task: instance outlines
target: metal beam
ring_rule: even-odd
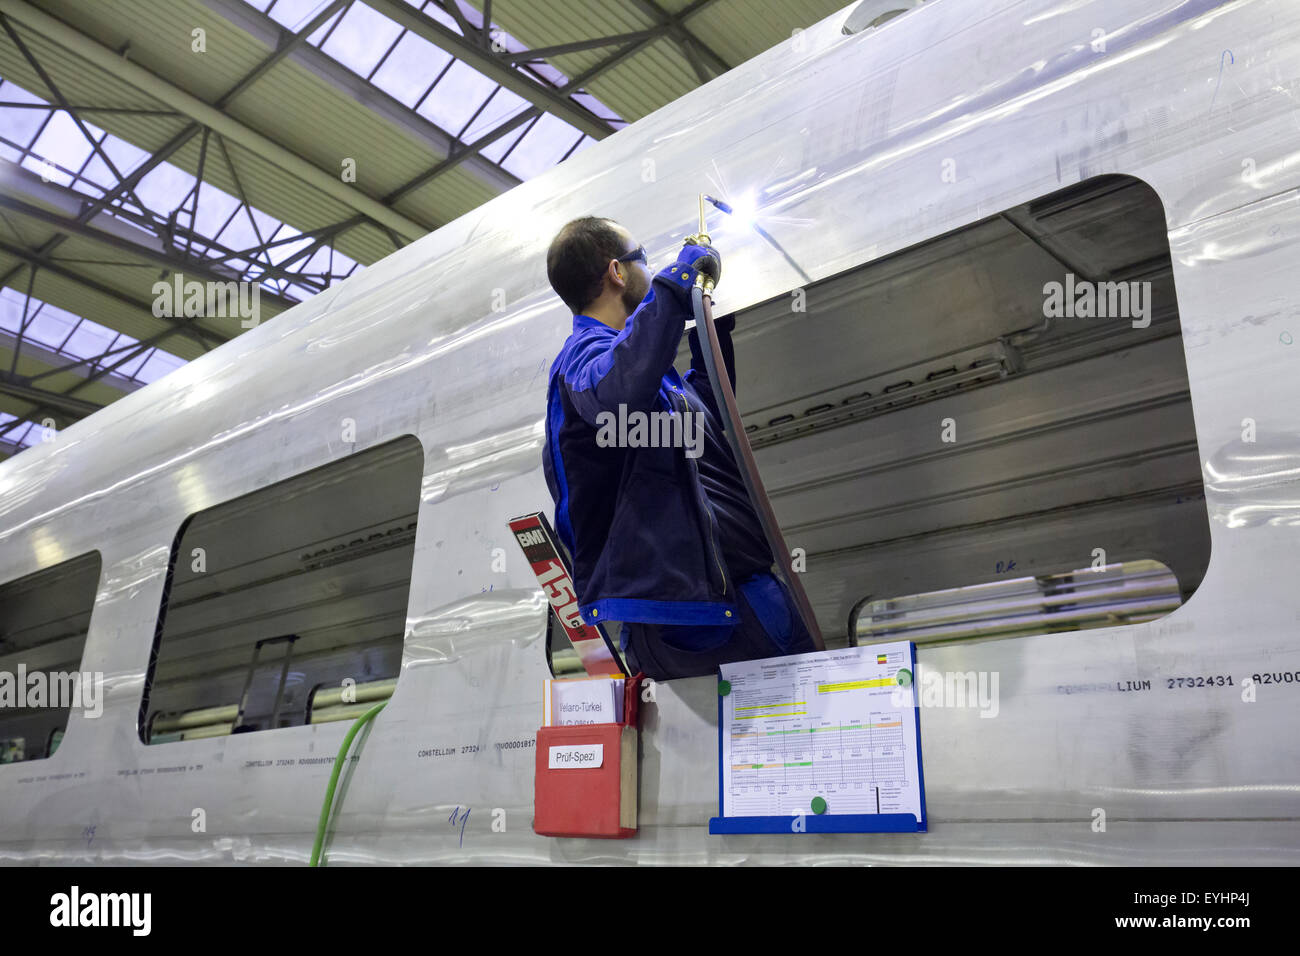
[[[562,119],[596,139],[603,139],[616,130],[568,98],[564,93],[538,84],[504,62],[503,58],[418,11],[401,0],[372,0],[369,4],[399,24],[449,53],[537,107]]]
[[[244,92],[276,65],[305,43],[308,38],[337,12],[345,6],[350,6],[353,0],[334,0],[299,31],[285,31],[277,37],[273,52],[242,78],[212,105],[220,110],[225,110],[233,100]]]
[[[6,18],[0,16],[0,25],[13,43],[47,88],[53,99],[68,115],[91,147],[93,151],[118,183],[124,178],[121,172],[108,154],[91,133],[80,116],[72,108],[52,78],[41,65]],[[144,206],[138,196],[133,191],[129,194],[135,202]]]
[[[477,155],[482,149],[542,114],[541,108],[533,107],[501,124],[475,142],[455,152],[431,168],[426,170],[384,196],[385,202],[394,202]]]
[[[100,404],[35,387],[30,384],[30,380],[25,377],[0,370],[0,393],[55,409],[78,418],[87,416],[104,407]]]
[[[174,329],[170,329],[157,336],[152,336],[125,350],[123,355],[110,364],[104,364],[96,371],[87,375],[80,381],[62,393],[54,393],[66,398],[115,371],[121,366],[134,359],[166,337],[178,332]],[[17,417],[14,421],[0,427],[0,441],[7,434],[27,421],[35,421],[44,414],[54,411],[49,406],[41,404],[25,414]],[[57,371],[52,369],[32,377],[32,381]],[[74,418],[79,416],[68,416]]]
[[[85,200],[78,195],[76,221],[82,224],[89,222],[99,211],[106,208],[121,195],[131,191],[144,176],[166,160],[202,130],[206,141],[210,131],[194,122],[172,137],[125,178],[97,199]],[[292,53],[299,45],[297,41],[311,34],[298,34],[281,29],[277,23],[274,44],[280,50],[266,59],[222,96],[218,102],[227,103],[245,89],[249,84],[286,55]],[[303,282],[310,287],[311,281],[303,277],[284,274],[283,264],[277,267],[258,261],[264,276],[269,274],[293,282]],[[59,233],[43,244],[37,252],[41,255],[48,255],[64,241],[65,235]],[[207,237],[199,237],[207,247],[229,252]],[[21,266],[0,277],[0,285],[8,284]],[[157,231],[152,220],[145,219],[138,223],[148,231]],[[134,221],[136,217],[126,209],[119,207],[116,214]],[[359,215],[352,220],[365,221],[366,217]],[[256,261],[255,255],[243,257]],[[313,25],[319,22],[319,18],[312,20]],[[111,229],[113,224],[111,219],[107,224]],[[518,182],[511,177],[512,185]],[[276,302],[280,297],[272,295]],[[150,214],[161,219],[155,212]],[[231,174],[236,175],[232,165]],[[252,9],[240,4],[245,9]]]
[[[145,339],[112,348],[96,355],[83,358],[76,358],[59,365],[52,365],[48,368],[29,377],[30,382],[34,384],[42,379],[66,372],[74,372],[79,375],[84,374],[76,371],[84,366],[100,365],[102,369],[107,365],[109,372],[116,370],[119,366],[136,358],[171,337],[181,334],[185,330],[173,327],[161,331]],[[37,359],[43,362],[47,360],[38,354]]]
[[[12,374],[16,369],[26,331],[33,317],[31,307],[33,289],[37,272],[36,266],[32,265],[29,269],[29,276],[24,301],[23,313],[14,343],[10,370]]]
[[[481,48],[489,46],[485,29],[479,29],[470,24],[461,10],[457,0],[436,0],[439,6],[454,18],[461,30],[463,36]],[[490,24],[484,25],[490,28]]]
[[[169,329],[160,335],[151,337],[126,350],[123,355],[110,364],[104,364],[96,371],[87,375],[63,393],[56,393],[66,398],[115,371],[121,366],[131,361],[169,335],[176,334],[176,330]],[[0,438],[26,421],[34,421],[43,414],[52,411],[48,406],[40,405],[8,424],[0,428]],[[32,378],[45,377],[46,372]]]
[[[619,45],[661,35],[663,31],[657,28],[622,34],[613,35],[514,52],[503,55],[505,62],[512,64],[545,60],[555,56],[592,49]]]
[[[154,314],[150,303],[134,299],[121,291],[79,274],[54,261],[44,257],[34,250],[16,247],[0,239],[0,253],[24,260],[30,265],[46,271],[112,299],[126,306]],[[206,347],[205,338],[219,345],[233,338],[187,321],[168,316],[161,316],[161,320],[173,325],[177,334],[185,333]]]
[[[206,270],[214,276],[219,275],[214,266],[231,258],[247,258],[261,270],[258,278],[276,278],[300,284],[316,292],[323,291],[325,283],[305,274],[289,271],[283,263],[276,264],[256,258],[260,249],[312,236],[312,232],[284,238],[252,249],[231,250],[216,240],[195,232],[191,226],[180,226],[174,217],[163,222],[157,212],[137,213],[128,205],[111,207],[111,216],[95,218],[110,194],[95,200],[66,186],[41,181],[33,172],[0,159],[0,188],[33,199],[41,208],[52,207],[80,227],[86,227],[94,219],[96,229],[128,244],[128,251],[138,246],[154,254],[171,255],[175,263],[166,267],[198,272]],[[52,251],[67,236],[57,236],[50,239],[38,252],[43,255]],[[266,292],[275,302],[286,309],[297,301]],[[189,249],[196,242],[213,254],[194,256]],[[142,243],[142,231],[158,238],[158,246]],[[242,280],[242,273],[220,274],[221,281]],[[185,250],[177,250],[173,240],[179,237],[186,242]],[[9,284],[13,273],[0,276],[0,285]],[[176,211],[184,211],[188,197]],[[200,153],[200,172],[205,156]],[[119,191],[126,191],[124,180]]]
[[[19,22],[83,60],[126,82],[277,166],[333,199],[413,240],[427,234],[429,228],[384,205],[352,185],[345,183],[334,173],[323,170],[242,123],[145,69],[122,58],[116,52],[61,21],[21,0],[0,0],[0,13]]]
[[[469,160],[484,148],[525,123],[531,121],[543,112],[542,108],[534,106],[494,129],[463,149],[453,154],[383,197],[385,202],[393,202],[415,189],[419,188],[458,165]],[[653,32],[640,40],[630,44],[574,77],[558,90],[563,93],[576,92],[591,80],[616,67],[661,38],[661,33]],[[683,19],[714,4],[718,0],[697,0],[682,11],[675,17]]]
[[[206,267],[201,259],[187,259],[99,229],[7,195],[0,195],[0,206],[20,215],[40,221],[66,235],[74,235],[97,242],[172,271],[186,273],[205,280],[217,282],[248,281],[235,274],[223,274]],[[285,309],[291,308],[298,303],[264,289],[259,294]],[[39,250],[35,254],[44,255]]]
[[[446,156],[454,151],[455,144],[449,134],[384,91],[311,45],[294,48],[287,59],[309,71],[326,84],[390,123],[435,154]],[[203,5],[272,49],[294,34],[272,19],[241,0],[199,0]],[[494,191],[504,192],[520,184],[521,180],[486,159],[475,156],[465,170]]]
[[[197,134],[200,128],[197,124],[191,124],[170,139],[123,180],[96,199],[86,199],[76,216],[76,221],[83,224],[88,222],[125,192],[133,188],[148,172],[155,168]],[[44,243],[39,251],[43,255],[48,255],[68,237],[63,234],[57,234]],[[17,270],[0,278],[0,286],[6,285]],[[14,175],[31,175],[19,167],[14,167]],[[0,173],[6,171],[6,167],[0,163]]]
[[[728,72],[732,67],[703,41],[685,26],[684,21],[689,17],[699,13],[704,7],[712,4],[693,5],[675,14],[669,12],[653,0],[631,0],[632,4],[656,21],[657,25],[667,31],[679,45],[703,84],[712,78],[703,69],[699,59],[703,57],[717,73]]]
[[[167,329],[120,350],[123,354],[111,362],[104,361],[97,370],[86,375],[63,393],[50,393],[66,399],[71,397],[77,392],[114,372],[123,365],[135,359],[143,352],[159,344],[171,336],[189,331],[178,323]],[[53,409],[45,404],[40,404],[24,415],[17,417],[15,421],[0,427],[0,443],[6,434],[20,426],[23,422],[36,420]],[[76,361],[57,368],[52,368],[29,378],[31,382],[64,371],[69,371],[82,364],[106,358],[111,352],[89,359]],[[127,300],[127,303],[143,309],[152,307],[145,303]],[[80,416],[72,415],[74,419]]]
[[[73,113],[93,113],[177,117],[180,115],[172,110],[164,110],[124,107],[89,106],[85,105],[69,105],[64,108]],[[52,110],[50,104],[43,102],[32,103],[26,102],[0,101],[0,108],[11,109]]]

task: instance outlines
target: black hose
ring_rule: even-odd
[[[759,474],[747,436],[744,432],[734,393],[722,359],[721,346],[713,321],[711,302],[697,284],[692,290],[692,307],[697,328],[707,344],[701,351],[724,433],[773,557],[778,576],[793,597],[798,614],[818,650],[824,650],[824,643],[816,619],[801,582],[790,570],[790,555]]]

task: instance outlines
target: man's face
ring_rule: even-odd
[[[626,285],[622,293],[621,300],[629,316],[645,297],[649,290],[651,277],[648,265],[636,257],[618,264],[626,281]],[[618,230],[624,240],[624,253],[634,253],[640,245],[624,227],[618,226]]]

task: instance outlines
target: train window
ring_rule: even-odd
[[[313,724],[356,719],[377,703],[390,697],[396,685],[396,679],[386,679],[350,685],[317,685],[309,695],[307,709],[307,723]]]
[[[1162,616],[1182,605],[1178,581],[1160,561],[1138,560],[1057,574],[1019,577],[884,600],[866,599],[855,611],[850,631],[855,645],[904,640],[933,645],[1142,623]]]
[[[140,734],[145,743],[158,743],[265,730],[345,718],[357,705],[389,697],[400,673],[424,456],[420,442],[409,435],[191,515],[177,534],[141,709]]]
[[[1162,560],[1183,602],[1198,588],[1210,560],[1209,524],[1163,205],[1151,187],[1129,176],[1093,178],[810,285],[739,313],[734,335],[738,402],[765,486],[830,647],[845,644],[851,612],[864,595],[964,595],[970,585],[1040,589],[1080,568],[1105,567],[1114,587],[1128,588],[1139,557]],[[1150,604],[1159,615],[1178,605],[1162,597]],[[1081,627],[1112,622],[1104,615],[1079,618]],[[875,615],[864,613],[861,626],[874,627]]]
[[[103,706],[103,677],[81,671],[82,658],[102,565],[100,555],[93,551],[0,586],[0,764],[51,757],[60,744],[73,707],[90,716],[98,716]]]

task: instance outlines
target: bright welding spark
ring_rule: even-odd
[[[715,159],[712,172],[705,173],[713,189],[711,195],[730,206],[731,210],[720,210],[716,206],[708,209],[709,229],[724,235],[748,232],[759,229],[764,225],[805,227],[813,224],[811,219],[781,215],[771,211],[764,211],[765,195],[771,191],[772,187],[763,188],[762,195],[753,189],[742,192],[734,192],[729,187],[726,178]],[[777,160],[764,181],[773,182],[784,163],[785,158],[783,154]],[[814,170],[808,170],[794,178],[795,182],[810,176]]]
[[[748,229],[754,225],[758,218],[758,206],[754,193],[746,193],[736,198],[731,204],[733,209],[732,218],[738,227]]]
[[[789,254],[763,224],[802,227],[812,225],[811,220],[775,214],[775,209],[764,214],[763,203],[755,189],[734,194],[727,186],[726,178],[715,159],[712,172],[706,174],[715,191],[710,196],[731,209],[722,209],[717,205],[709,203],[714,212],[714,225],[706,227],[706,231],[728,238],[750,233],[756,234],[785,260],[804,282],[811,281],[807,273]],[[784,156],[780,156],[769,173],[768,182],[779,171],[784,162]],[[796,182],[806,177],[809,170],[795,178]]]

